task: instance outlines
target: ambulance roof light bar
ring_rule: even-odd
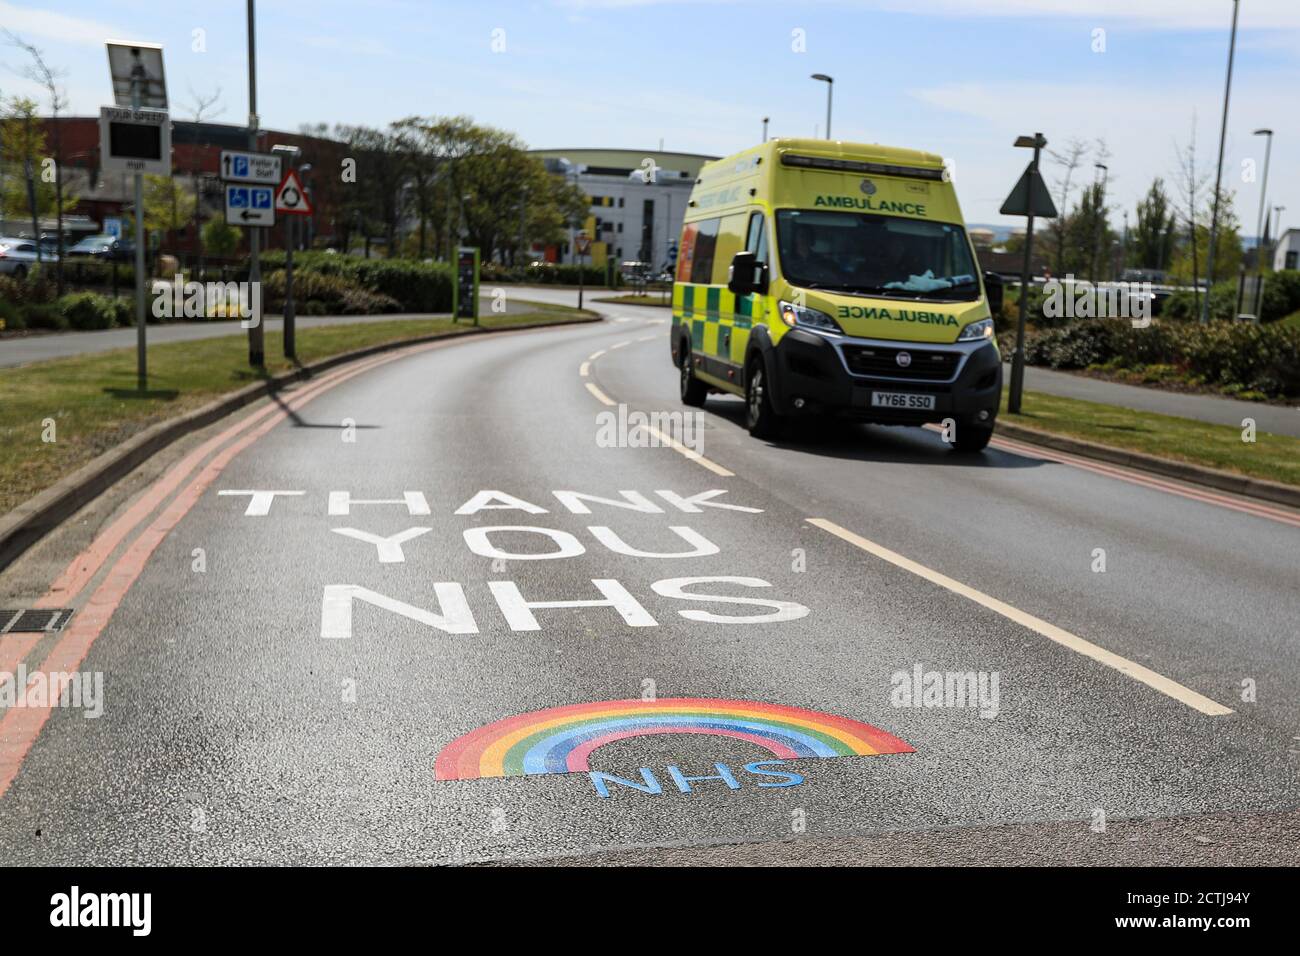
[[[939,169],[841,159],[785,153],[781,154],[782,165],[787,166],[847,172],[865,173],[937,181],[943,181],[943,170]]]

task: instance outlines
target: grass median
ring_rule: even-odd
[[[291,371],[295,365],[284,358],[280,331],[266,333],[267,369],[256,373],[247,363],[247,333],[233,334],[195,341],[160,344],[149,347],[149,390],[142,395],[136,388],[136,355],[134,347],[0,370],[0,515],[5,513],[150,425],[179,415],[266,378]],[[425,336],[462,334],[473,327],[464,322],[453,323],[449,317],[353,323],[341,318],[337,324],[298,329],[297,356],[303,365],[356,349]],[[482,327],[505,328],[526,324],[570,321],[588,314],[563,306],[539,305],[537,311],[515,314],[488,314],[480,317]],[[53,419],[52,441],[48,424]]]
[[[1243,428],[1216,424],[1026,391],[1022,405],[1022,414],[1012,415],[1005,411],[1005,397],[999,420],[1056,434],[1300,487],[1300,439],[1258,431],[1253,442],[1243,441]]]

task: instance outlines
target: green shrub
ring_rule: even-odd
[[[0,290],[0,329],[11,330],[25,329],[25,319],[22,310],[18,304],[11,299],[5,298],[2,290]]]
[[[62,330],[67,328],[67,320],[57,306],[51,303],[30,303],[23,306],[23,320],[27,328],[38,329]]]
[[[303,314],[326,315],[382,314],[402,311],[401,303],[393,297],[364,288],[341,276],[309,271],[300,271],[295,268],[294,285],[295,309]],[[262,275],[263,308],[275,313],[283,310],[286,280],[285,271],[281,269]]]
[[[313,251],[295,253],[295,288],[301,277],[311,274],[338,277],[361,289],[390,298],[397,303],[396,309],[379,307],[379,311],[400,311],[424,313],[450,312],[452,302],[453,270],[448,264],[395,259],[372,259]],[[281,271],[284,266],[284,252],[274,251],[263,255],[261,262],[265,281],[267,271]]]
[[[57,306],[72,329],[84,331],[112,328],[116,321],[116,310],[111,298],[91,292],[83,292],[66,295],[58,300]]]
[[[1161,379],[1173,378],[1173,369],[1185,380],[1196,379],[1221,389],[1252,390],[1272,397],[1300,395],[1300,327],[1234,322],[1156,322],[1145,328],[1134,328],[1127,319],[1080,320],[1064,328],[1035,332],[1026,344],[1027,363],[1065,369],[1104,366],[1118,370],[1162,365]]]

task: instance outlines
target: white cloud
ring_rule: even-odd
[[[123,35],[122,29],[93,20],[26,6],[17,6],[0,0],[0,22],[5,28],[29,42],[41,39],[102,48],[106,39]]]

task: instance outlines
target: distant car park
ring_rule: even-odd
[[[90,258],[103,261],[129,261],[133,255],[132,245],[128,241],[105,235],[97,235],[84,237],[67,251],[68,258]]]
[[[37,240],[9,237],[0,237],[0,273],[23,279],[33,267],[39,263],[50,263],[58,261],[57,253],[47,251],[43,243],[38,257]]]

